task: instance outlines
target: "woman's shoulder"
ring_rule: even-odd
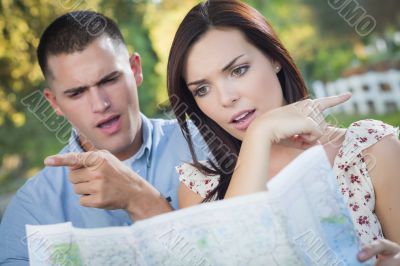
[[[184,184],[187,188],[204,198],[218,185],[220,177],[219,175],[206,175],[193,165],[189,163],[184,163],[176,167],[176,170],[179,176],[180,182]],[[201,161],[199,162],[206,166],[209,167],[211,166],[205,161]]]
[[[369,119],[365,119],[354,122],[347,128],[342,146],[342,153],[347,154],[354,154],[356,155],[378,142],[386,136],[391,135],[398,136],[399,132],[399,128],[397,128],[378,120]]]
[[[364,119],[352,123],[348,128],[348,130],[352,133],[368,135],[372,135],[377,138],[379,138],[382,134],[389,133],[389,134],[393,133],[398,134],[398,127],[394,127],[388,124],[383,122],[383,121],[371,119]]]

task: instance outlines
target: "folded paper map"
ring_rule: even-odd
[[[202,204],[137,222],[130,226],[89,229],[76,228],[70,223],[50,225],[27,225],[27,233],[29,256],[31,265],[169,265],[244,265],[372,265],[372,262],[362,264],[355,258],[360,247],[350,215],[338,189],[337,182],[322,146],[317,146],[304,152],[286,167],[267,184],[267,191],[247,196],[237,197],[232,199]]]

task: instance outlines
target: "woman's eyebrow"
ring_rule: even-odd
[[[243,54],[240,55],[236,57],[232,60],[225,66],[223,67],[222,72],[224,72],[230,68],[231,66],[235,64],[237,60],[243,56],[245,55]],[[199,80],[188,83],[187,84],[188,87],[192,85],[197,85],[205,82],[206,80],[204,79],[200,79],[202,80]]]
[[[187,84],[188,87],[192,85],[197,85],[205,82],[207,80],[204,79],[200,79],[202,80],[199,80],[188,83]]]
[[[240,55],[235,58],[231,61],[224,67],[223,66],[222,72],[224,72],[229,69],[232,65],[234,65],[237,60],[243,56],[245,55],[243,54],[241,55]]]

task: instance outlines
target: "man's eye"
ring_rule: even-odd
[[[118,77],[119,76],[115,77],[109,79],[104,82],[106,83],[111,83],[115,82],[118,78]]]
[[[201,97],[207,94],[209,89],[208,86],[201,86],[203,87],[198,87],[200,88],[196,89],[195,94],[195,96]]]
[[[73,92],[68,95],[70,98],[75,98],[82,94],[84,92],[82,91],[75,91],[77,92]]]
[[[239,77],[246,73],[249,67],[250,66],[244,65],[246,66],[240,66],[232,70],[232,76]]]
[[[116,76],[109,78],[101,81],[99,84],[99,86],[105,86],[113,84],[118,81],[119,77],[120,76]]]

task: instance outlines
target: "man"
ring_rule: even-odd
[[[130,57],[119,29],[112,20],[98,13],[86,11],[68,13],[58,18],[46,29],[41,38],[37,53],[40,66],[49,86],[43,93],[57,114],[68,119],[74,128],[69,144],[58,155],[47,158],[45,162],[47,166],[59,166],[45,168],[32,178],[18,191],[6,210],[0,229],[0,264],[28,264],[27,241],[25,231],[25,224],[50,224],[71,221],[74,226],[89,228],[97,227],[130,225],[133,221],[170,211],[177,206],[177,194],[178,178],[174,167],[190,159],[190,153],[176,121],[150,120],[140,113],[137,91],[143,80],[140,57],[137,53]],[[205,158],[204,146],[200,140],[197,145],[200,157]]]

